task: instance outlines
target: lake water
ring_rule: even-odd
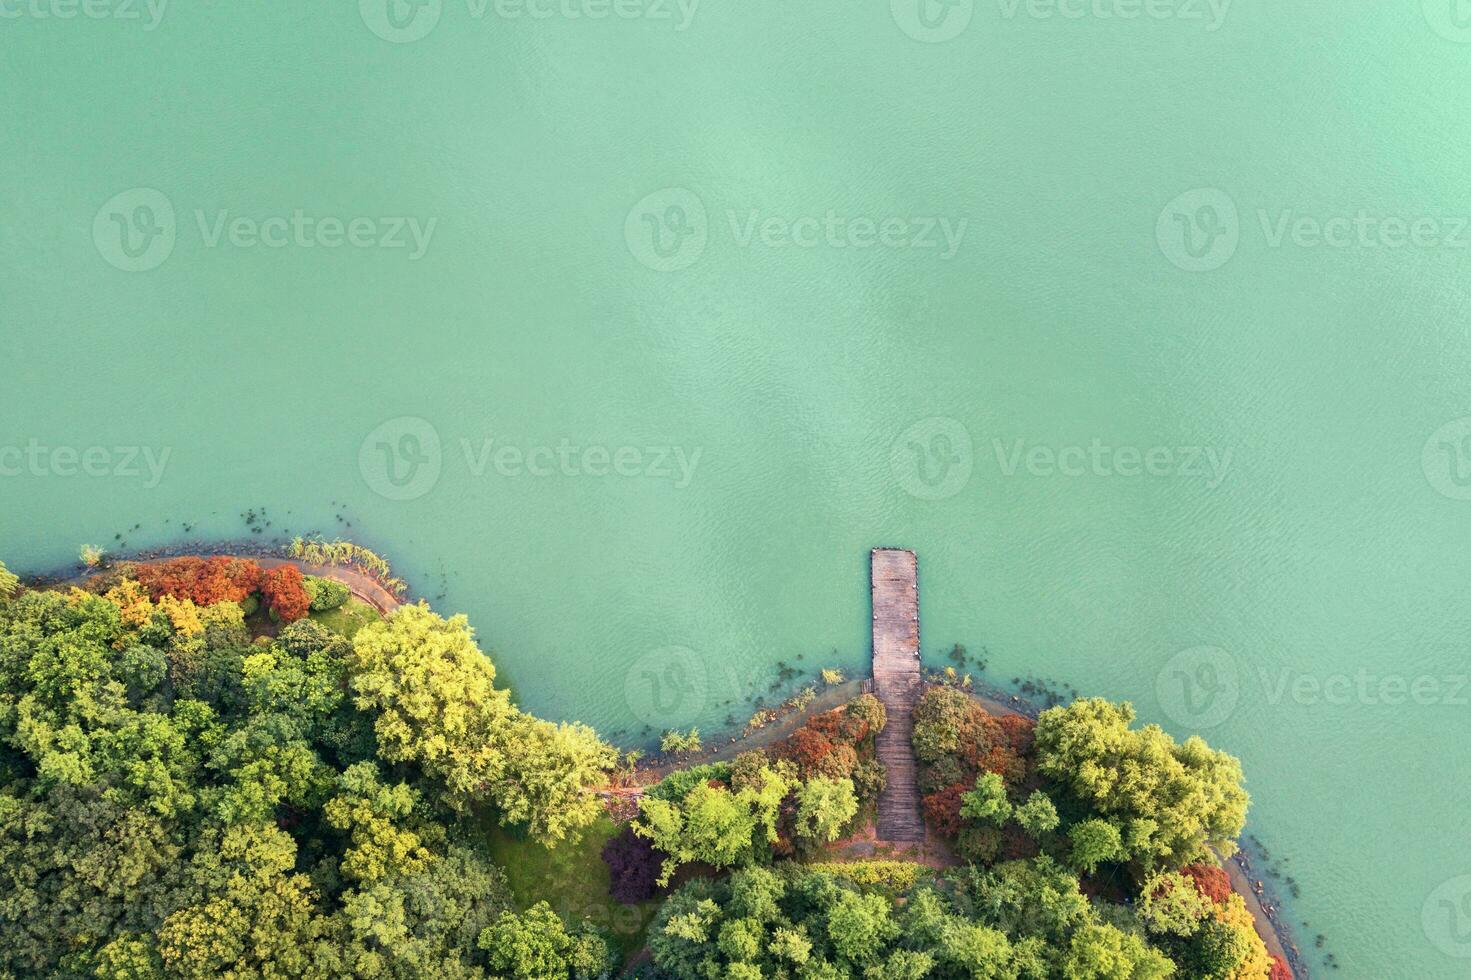
[[[1032,673],[1118,699],[1181,736],[1197,730],[1244,759],[1254,800],[1251,823],[1303,887],[1291,915],[1326,934],[1347,978],[1464,978],[1471,967],[1471,753],[1467,639],[1471,633],[1470,150],[1471,35],[1447,0],[1376,5],[1172,2],[745,4],[660,0],[190,5],[29,0],[3,8],[0,131],[9,167],[1,214],[0,557],[24,572],[65,564],[83,541],[130,548],[245,533],[240,514],[264,507],[269,534],[319,529],[377,546],[442,610],[464,610],[527,708],[622,734],[747,717],[782,663],[864,670],[868,644],[867,549],[895,544],[920,553],[925,657],[938,666],[954,642],[988,654],[993,680]]]

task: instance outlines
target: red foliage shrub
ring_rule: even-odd
[[[1022,715],[1005,715],[997,719],[998,739],[1017,756],[1025,756],[1031,753],[1034,743],[1035,721]]]
[[[218,556],[207,559],[196,557],[181,557],[153,564],[140,564],[136,570],[137,581],[150,591],[151,598],[156,600],[166,595],[192,601],[197,605],[206,606],[225,601],[240,602],[263,586],[264,572],[255,561]]]
[[[845,743],[834,745],[833,750],[824,757],[816,767],[820,775],[835,779],[848,778],[852,777],[859,763],[859,757],[852,745]]]
[[[782,742],[773,747],[773,755],[792,761],[803,776],[818,769],[822,762],[833,749],[833,743],[828,737],[810,725],[799,729]]]
[[[1232,890],[1229,877],[1223,869],[1208,864],[1194,864],[1180,868],[1181,873],[1191,879],[1200,894],[1223,906]]]
[[[850,713],[844,707],[814,716],[803,726],[823,734],[834,742],[859,743],[870,735],[869,721],[858,715]]]
[[[1293,980],[1293,975],[1287,963],[1279,956],[1271,953],[1272,963],[1269,975],[1269,980]]]
[[[961,782],[952,784],[937,792],[923,797],[923,807],[926,820],[931,827],[939,833],[952,838],[958,835],[962,827],[961,811],[963,794],[971,790],[973,785]]]
[[[310,608],[310,597],[305,589],[301,572],[294,565],[283,565],[273,569],[266,574],[262,590],[269,607],[283,623],[294,622],[306,616]]]

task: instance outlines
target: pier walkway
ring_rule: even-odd
[[[879,799],[877,839],[887,842],[922,842],[925,837],[911,743],[913,709],[921,689],[917,569],[917,556],[910,550],[880,548],[871,551],[872,639],[872,666],[874,694],[884,703],[888,722],[876,741],[877,754],[886,771],[886,785]]]

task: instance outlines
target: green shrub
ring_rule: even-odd
[[[845,879],[860,887],[869,888],[879,888],[896,893],[908,892],[914,888],[921,876],[934,874],[933,869],[918,863],[893,860],[871,860],[850,862],[821,862],[804,865],[792,865],[789,873],[796,877],[805,876],[817,872],[829,874],[838,879]]]
[[[987,864],[994,862],[1000,851],[1003,840],[1003,833],[995,827],[982,825],[967,825],[961,831],[956,842],[956,851],[959,856],[972,863]]]
[[[312,611],[322,612],[338,608],[344,605],[350,597],[350,589],[344,584],[335,580],[311,576],[304,576],[303,584],[311,600],[310,607]]]
[[[730,764],[721,762],[695,766],[672,773],[660,782],[646,791],[647,796],[669,801],[682,801],[695,786],[712,781],[730,783],[732,768]]]
[[[260,607],[260,598],[258,593],[251,593],[240,603],[241,611],[244,616],[251,616],[258,612]]]

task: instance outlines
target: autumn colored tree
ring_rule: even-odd
[[[1286,961],[1276,954],[1271,954],[1271,964],[1269,980],[1294,980],[1293,974]]]
[[[1222,868],[1206,864],[1191,864],[1180,869],[1182,874],[1189,878],[1200,893],[1219,905],[1225,904],[1232,890],[1228,874]]]
[[[281,565],[266,573],[262,591],[271,612],[284,623],[294,622],[306,616],[310,610],[311,598],[305,588],[302,573],[293,565]]]
[[[943,789],[924,797],[924,819],[937,831],[947,837],[952,837],[961,832],[961,798],[971,791],[971,783],[951,783]]]
[[[218,556],[206,559],[192,556],[187,556],[159,562],[139,564],[135,572],[138,582],[147,588],[155,601],[166,595],[191,601],[200,606],[212,605],[222,601],[243,602],[246,597],[262,588],[265,574],[257,563],[246,559]]]

